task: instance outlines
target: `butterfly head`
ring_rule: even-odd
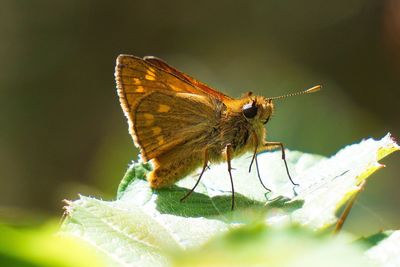
[[[242,106],[242,113],[246,120],[253,123],[261,123],[266,124],[269,120],[273,112],[274,108],[274,106],[272,101],[273,100],[262,97],[251,97],[248,102]]]
[[[269,120],[274,110],[274,105],[272,101],[275,100],[283,99],[288,97],[293,96],[312,93],[319,91],[322,86],[318,85],[308,89],[304,91],[297,92],[275,97],[266,98],[257,96],[258,97],[253,97],[251,92],[247,93],[244,98],[248,98],[245,103],[242,107],[242,112],[247,121],[254,123],[261,123],[266,124]]]

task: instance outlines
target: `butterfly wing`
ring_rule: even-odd
[[[142,151],[142,155],[147,160],[155,158],[168,151],[182,144],[186,144],[189,142],[199,142],[207,138],[207,134],[212,126],[216,124],[215,112],[213,108],[212,99],[202,96],[184,93],[171,93],[155,91],[141,99],[135,107],[134,110],[135,115],[132,127],[134,139]]]
[[[120,55],[117,60],[116,73],[115,73],[121,105],[128,120],[130,133],[133,137],[136,146],[140,147],[142,156],[145,161],[155,158],[176,146],[200,138],[210,126],[216,123],[214,106],[222,102],[213,96],[206,93],[190,83],[159,67],[134,56]]]
[[[232,98],[218,91],[213,89],[207,85],[182,72],[171,66],[161,59],[151,56],[146,56],[148,57],[144,57],[144,60],[161,69],[179,78],[183,81],[184,81],[196,87],[205,94],[214,96],[222,101],[227,100],[231,100]]]
[[[168,91],[196,93],[199,91],[194,87],[186,82],[179,79],[167,72],[152,65],[137,57],[128,55],[120,55],[117,59],[115,74],[119,96],[124,109],[129,108],[133,105],[142,97],[148,93],[155,90],[160,91]]]

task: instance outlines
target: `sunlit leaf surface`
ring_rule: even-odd
[[[178,251],[191,248],[195,249],[204,244],[213,237],[248,223],[261,221],[271,225],[279,225],[292,222],[317,230],[324,229],[337,221],[335,213],[359,188],[359,184],[375,171],[383,166],[377,161],[400,148],[388,135],[380,140],[369,139],[346,147],[330,158],[288,150],[286,154],[292,179],[301,185],[294,188],[288,179],[279,151],[260,154],[258,158],[260,173],[265,185],[271,189],[273,193],[269,193],[260,185],[255,168],[248,172],[251,155],[248,154],[233,160],[236,209],[231,213],[231,200],[230,183],[226,164],[214,165],[208,170],[194,193],[182,203],[179,199],[194,185],[198,171],[182,180],[170,188],[153,191],[145,180],[145,175],[151,168],[151,164],[132,163],[119,187],[117,200],[105,201],[82,196],[77,200],[69,203],[68,210],[69,215],[63,225],[63,232],[82,238],[94,246],[109,258],[110,266],[164,266],[170,264],[167,255],[171,251]]]
[[[400,230],[395,231],[387,231],[371,236],[365,240],[376,243],[376,245],[372,247],[365,252],[366,256],[372,260],[377,266],[386,267],[393,267],[400,266]]]

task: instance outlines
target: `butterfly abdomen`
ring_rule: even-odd
[[[171,155],[165,154],[152,160],[153,166],[153,170],[147,175],[147,179],[151,187],[155,189],[167,187],[173,184],[179,180],[192,172],[197,168],[201,166],[203,161],[203,154],[201,153],[181,154],[182,156],[171,161]]]

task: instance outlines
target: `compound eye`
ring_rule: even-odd
[[[252,102],[252,103],[245,104],[242,108],[242,112],[244,116],[248,119],[254,118],[257,114],[258,109],[255,103],[256,102]]]

